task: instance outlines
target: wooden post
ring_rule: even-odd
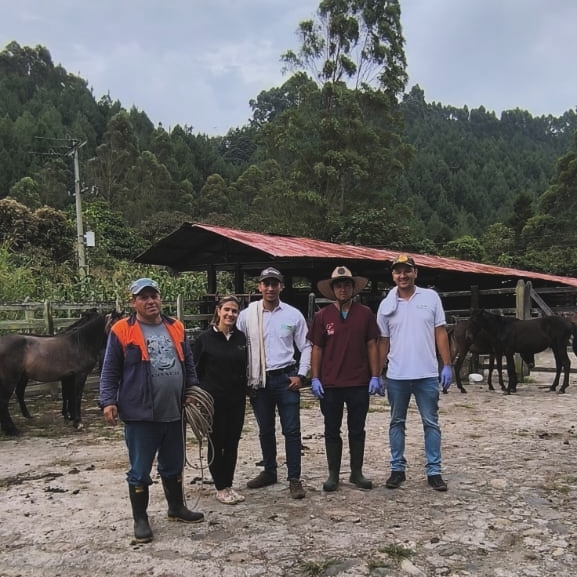
[[[314,292],[310,292],[308,298],[307,321],[310,327],[312,324],[312,322],[314,318],[315,310],[315,304],[316,296]]]
[[[178,294],[176,300],[176,315],[178,319],[182,321],[184,317],[184,303],[182,295]]]
[[[471,285],[471,309],[476,310],[480,308],[480,291],[478,285]],[[475,353],[471,353],[470,357],[469,366],[469,373],[477,373],[482,372],[482,368],[480,365],[479,354]]]
[[[525,320],[530,318],[530,305],[532,284],[529,282],[525,283],[522,279],[517,282],[515,293],[516,297],[516,317],[521,320]],[[529,368],[523,361],[519,353],[515,353],[515,368],[519,382],[524,382],[524,377],[529,374]]]
[[[207,269],[207,294],[216,294],[217,290],[217,286],[216,269],[214,265],[209,265]]]
[[[44,303],[43,316],[45,323],[45,329],[48,335],[54,335],[54,326],[52,314],[51,303],[49,300],[45,300]]]
[[[236,294],[244,294],[245,291],[244,286],[244,272],[239,265],[236,265],[234,273],[234,284],[235,290],[234,288]]]

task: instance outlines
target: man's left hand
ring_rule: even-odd
[[[369,384],[369,395],[377,394],[380,396],[385,396],[384,383],[382,377],[371,377]]]
[[[440,376],[440,380],[442,387],[443,393],[447,393],[452,381],[452,369],[451,365],[444,365]]]

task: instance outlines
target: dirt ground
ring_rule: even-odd
[[[153,484],[149,511],[155,538],[149,545],[132,544],[132,524],[125,482],[127,460],[121,429],[105,426],[95,405],[95,386],[87,391],[84,406],[85,431],[77,432],[61,421],[58,403],[47,394],[28,395],[33,421],[24,421],[13,404],[12,414],[23,435],[14,439],[0,435],[0,577],[64,577],[120,575],[124,577],[229,576],[472,576],[477,577],[574,576],[577,566],[577,385],[574,373],[565,396],[546,391],[553,374],[533,373],[514,396],[488,391],[485,384],[469,385],[465,396],[454,387],[441,400],[445,477],[450,485],[448,493],[436,493],[426,485],[423,468],[422,428],[414,406],[409,415],[407,446],[408,480],[398,491],[383,487],[388,474],[388,405],[382,397],[372,399],[368,423],[365,473],[376,483],[372,491],[360,491],[348,483],[348,459],[345,453],[339,491],[327,494],[320,489],[326,476],[322,421],[317,403],[308,391],[302,394],[303,478],[307,494],[303,501],[292,501],[285,482],[252,492],[244,486],[257,472],[260,459],[256,423],[248,410],[235,484],[247,500],[233,507],[216,502],[212,485],[200,483],[198,446],[190,441],[185,481],[188,507],[205,512],[206,522],[192,526],[168,521],[160,483]],[[536,365],[550,364],[550,357],[542,354]],[[281,459],[280,478],[287,472]],[[279,455],[285,454],[279,439]]]

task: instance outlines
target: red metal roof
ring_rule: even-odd
[[[178,270],[193,270],[202,266],[229,263],[234,259],[239,259],[239,246],[257,251],[259,262],[267,257],[274,260],[283,259],[314,259],[335,260],[380,261],[390,264],[400,253],[396,251],[320,241],[308,238],[258,233],[212,225],[184,223],[181,227],[157,243],[136,258],[138,262],[171,266]],[[449,258],[411,253],[418,267],[466,273],[492,275],[530,279],[536,279],[568,286],[577,287],[577,278],[561,276],[496,266]],[[224,245],[218,240],[227,241]]]

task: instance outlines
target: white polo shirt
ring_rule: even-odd
[[[435,328],[446,324],[445,315],[441,300],[436,291],[416,286],[413,295],[407,300],[397,298],[397,302],[392,307],[390,302],[385,305],[386,298],[380,303],[377,315],[377,321],[382,337],[390,338],[390,348],[388,358],[387,378],[403,380],[438,377],[439,370],[436,352]]]

